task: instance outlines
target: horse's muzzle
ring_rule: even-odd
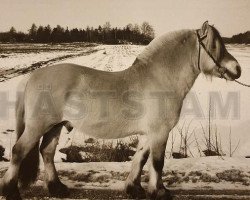
[[[227,74],[230,78],[234,80],[239,78],[241,75],[241,67],[237,64],[235,67],[234,71],[232,72],[231,70],[227,70]]]

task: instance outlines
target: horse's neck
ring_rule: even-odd
[[[189,92],[193,85],[195,81],[199,74],[200,73],[192,69],[194,67],[191,65],[186,65],[182,71],[180,71],[178,75],[173,77],[176,77],[173,80],[173,88],[175,88],[176,93],[180,95],[180,96],[184,98],[188,92]]]
[[[137,71],[139,73],[144,73],[143,77],[146,76],[151,77],[151,80],[155,78],[155,81],[151,81],[151,83],[155,82],[156,84],[151,88],[162,90],[171,90],[184,98],[189,91],[193,85],[199,73],[199,71],[196,66],[198,52],[197,51],[197,43],[196,36],[194,31],[184,31],[182,32],[177,32],[173,33],[163,36],[157,40],[152,42],[146,49],[143,53],[139,55],[133,66]]]

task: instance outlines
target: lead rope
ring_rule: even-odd
[[[246,84],[241,82],[237,80],[233,80],[240,85],[247,87],[250,87],[250,84]]]

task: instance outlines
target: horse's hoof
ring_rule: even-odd
[[[14,193],[6,196],[6,200],[22,200],[22,199],[19,192],[14,192]]]
[[[142,199],[146,198],[146,193],[145,191],[140,184],[128,184],[125,186],[125,190],[128,195],[133,198],[137,198]]]
[[[169,190],[168,191],[165,187],[161,187],[160,189],[153,191],[149,192],[149,199],[156,200],[172,200],[173,198]]]
[[[5,196],[6,198],[6,200],[20,200],[22,199],[20,195],[20,194],[16,181],[11,180],[11,181],[7,182],[9,183],[7,185],[3,180],[2,178],[0,186],[1,190],[1,195]]]
[[[0,180],[0,194],[2,197],[3,194],[4,182],[2,178]]]
[[[50,195],[54,197],[65,197],[69,195],[69,191],[68,187],[59,181],[55,181],[57,182],[49,182],[47,186],[49,191]]]

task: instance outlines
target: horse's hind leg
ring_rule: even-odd
[[[45,179],[47,187],[49,191],[52,196],[64,196],[68,194],[68,188],[62,183],[61,182],[58,176],[54,163],[54,157],[56,149],[59,139],[62,127],[63,126],[59,124],[55,126],[52,129],[44,135],[42,143],[40,147],[40,151],[42,155],[44,163],[45,175]]]
[[[137,151],[133,159],[132,164],[131,170],[129,175],[126,181],[125,185],[125,189],[127,193],[133,197],[143,197],[145,196],[145,192],[141,185],[141,174],[143,167],[145,164],[148,158],[149,154],[149,147],[147,143],[140,141],[139,145],[138,146]]]
[[[11,160],[10,165],[1,182],[1,187],[3,195],[5,195],[7,200],[16,200],[21,199],[18,189],[18,181],[19,171],[21,164],[23,160],[31,150],[38,142],[42,135],[42,131],[37,128],[38,127],[34,128],[31,126],[26,126],[24,132],[18,140],[14,146],[12,150],[12,156]]]

